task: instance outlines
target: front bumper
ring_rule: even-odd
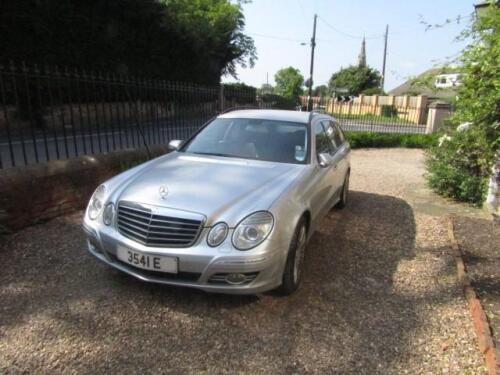
[[[255,248],[248,251],[241,251],[234,249],[231,243],[231,232],[220,246],[213,248],[207,245],[205,240],[208,229],[204,229],[195,244],[187,248],[155,248],[147,247],[123,236],[112,227],[97,225],[85,219],[83,226],[87,239],[87,246],[90,253],[103,262],[125,273],[147,282],[196,288],[208,292],[236,294],[254,294],[263,292],[276,288],[281,284],[282,274],[286,256],[286,252],[274,242],[267,240]],[[169,256],[178,258],[178,274],[173,274],[144,270],[120,261],[116,256],[118,247],[122,247],[144,254]],[[235,285],[225,282],[223,275],[229,273],[242,273],[249,276],[245,283]]]

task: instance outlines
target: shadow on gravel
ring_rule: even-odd
[[[498,313],[500,310],[500,226],[495,224],[490,220],[460,216],[453,217],[455,235],[460,246],[467,271],[472,286],[478,295],[489,320],[498,354],[500,355],[500,316]]]
[[[322,312],[322,306],[329,306],[328,320],[330,329],[337,339],[331,342],[333,353],[347,359],[337,370],[342,373],[356,372],[367,373],[387,372],[391,367],[391,363],[402,355],[406,349],[408,339],[418,323],[413,306],[406,298],[393,291],[392,287],[396,270],[402,261],[412,259],[415,255],[415,245],[416,227],[412,209],[404,200],[389,196],[353,191],[350,195],[349,206],[342,211],[332,211],[310,243],[307,261],[307,273],[305,292],[310,294],[319,293],[320,297],[315,304],[306,308],[315,316],[314,311]]]
[[[127,372],[151,369],[176,373],[198,371],[288,373],[395,373],[394,362],[409,353],[413,333],[419,324],[415,309],[419,301],[393,292],[394,273],[401,263],[415,256],[415,224],[412,209],[404,200],[388,196],[352,191],[348,207],[342,211],[334,210],[325,218],[309,243],[302,288],[292,296],[279,298],[272,293],[256,296],[233,296],[208,294],[195,290],[154,285],[140,282],[100,264],[86,252],[78,218],[55,220],[42,226],[29,228],[0,253],[0,261],[8,272],[0,274],[0,304],[3,308],[0,324],[0,335],[9,331],[9,341],[2,343],[7,351],[4,360],[17,356],[22,369],[35,369],[38,364],[47,364],[47,356],[55,356],[61,369]],[[37,345],[45,347],[45,354],[37,352]],[[27,323],[31,332],[23,336],[24,331]],[[26,349],[21,353],[16,352],[16,346]]]

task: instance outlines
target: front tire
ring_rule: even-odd
[[[348,199],[349,183],[350,171],[348,171],[346,175],[342,189],[341,196],[339,201],[336,206],[338,208],[343,209],[347,204]]]
[[[292,238],[283,274],[281,287],[279,288],[279,292],[284,295],[289,295],[296,291],[300,285],[302,273],[302,269],[307,239],[307,230],[305,218],[303,216],[297,225]]]

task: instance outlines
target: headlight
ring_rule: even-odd
[[[274,220],[272,214],[266,211],[259,211],[248,216],[239,223],[233,233],[232,242],[235,247],[240,250],[248,250],[258,245],[267,238],[273,228]]]
[[[95,220],[98,217],[102,210],[103,206],[103,201],[104,197],[105,189],[104,185],[100,185],[93,194],[90,200],[88,208],[88,215],[91,220]]]
[[[228,226],[225,222],[220,222],[212,227],[212,228],[209,232],[207,238],[207,244],[213,247],[220,245],[225,239],[227,235],[228,231]]]
[[[114,203],[108,203],[104,209],[103,214],[103,220],[104,224],[108,226],[112,224],[114,218],[115,212],[115,208],[113,204]]]

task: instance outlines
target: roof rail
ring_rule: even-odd
[[[324,109],[320,109],[316,108],[317,109],[314,109],[310,112],[314,112],[320,114],[326,114],[326,111]]]
[[[257,106],[234,106],[236,107],[231,107],[224,110],[220,112],[219,113],[219,114],[223,114],[234,111],[238,110],[251,109],[263,109]]]
[[[307,121],[311,122],[312,119],[315,114],[320,115],[324,115],[328,114],[322,109],[314,109],[310,111],[309,120]]]
[[[309,115],[308,122],[309,123],[311,123],[312,117],[313,119],[314,111],[311,111]]]

